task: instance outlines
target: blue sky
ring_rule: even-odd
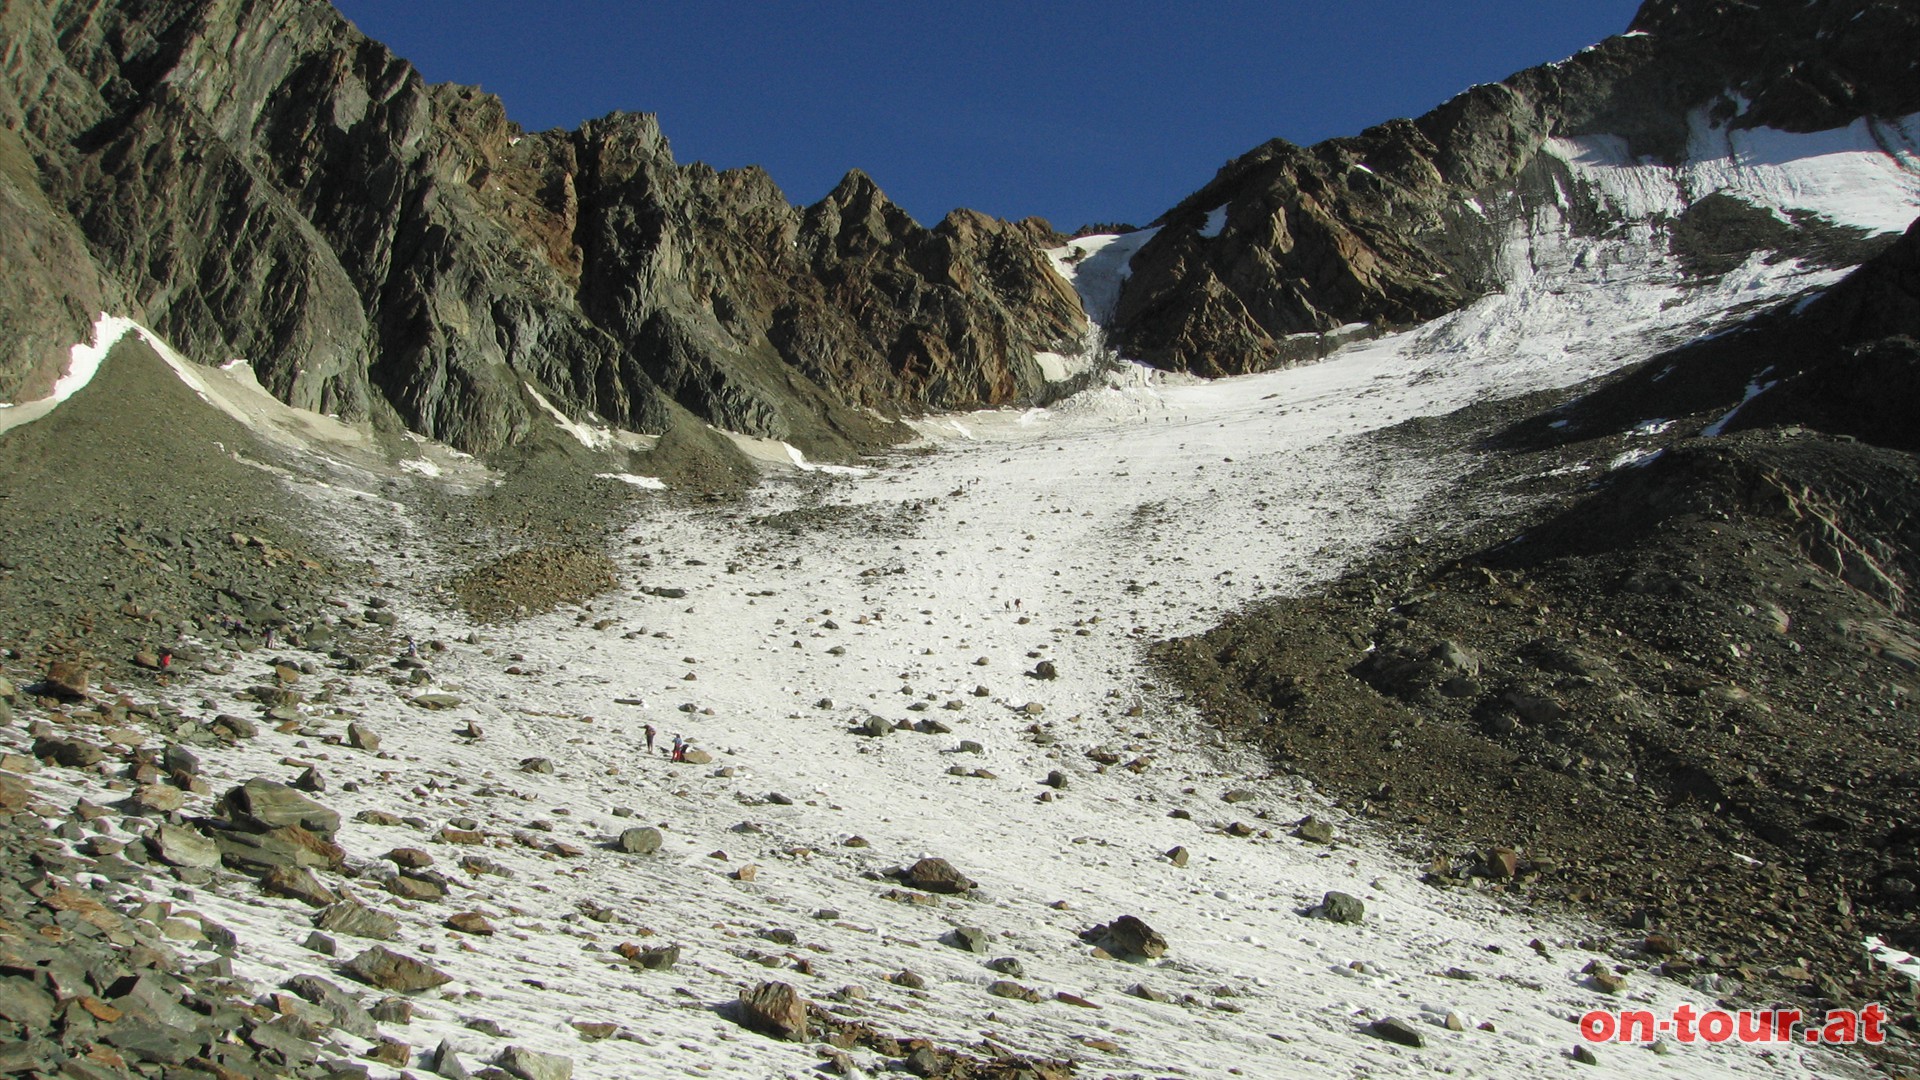
[[[1469,86],[1566,55],[1625,28],[1638,4],[1627,0],[1292,0],[1161,3],[1133,0],[942,3],[817,2],[657,3],[614,0],[334,0],[361,29],[413,62],[429,80],[476,84],[504,98],[510,116],[530,130],[570,126],[617,109],[657,113],[677,158],[720,167],[763,165],[795,203],[815,202],[850,168],[859,167],[924,224],[961,205],[1005,217],[1044,216],[1064,230],[1089,221],[1145,223],[1211,178],[1222,162],[1274,136],[1306,144],[1426,110]]]

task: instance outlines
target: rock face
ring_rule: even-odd
[[[1012,223],[961,210],[929,229],[914,221],[857,169],[815,206],[792,207],[764,172],[678,164],[652,116],[617,113],[570,131],[522,132],[497,99],[466,87],[426,84],[410,65],[361,35],[322,0],[22,2],[0,11],[9,62],[0,74],[0,259],[14,268],[0,294],[0,400],[42,393],[96,310],[132,312],[195,357],[249,357],[263,385],[291,404],[350,417],[383,417],[470,451],[498,450],[550,429],[546,405],[724,453],[700,421],[835,456],[894,437],[887,415],[1010,403],[1047,390],[1034,352],[1079,349],[1087,326],[1079,301],[1038,250],[1062,239],[1038,219]],[[1222,376],[1315,359],[1352,334],[1435,318],[1500,285],[1495,253],[1513,225],[1574,189],[1546,140],[1588,134],[1618,135],[1632,154],[1673,161],[1686,151],[1688,114],[1804,132],[1920,110],[1920,87],[1900,60],[1920,47],[1920,12],[1883,2],[1648,0],[1626,36],[1465,93],[1423,116],[1306,148],[1275,139],[1226,164],[1211,182],[1159,218],[1160,232],[1137,253],[1114,313],[1113,339],[1129,356],[1168,368]],[[1754,249],[1790,250],[1803,225],[1777,222],[1738,200],[1709,195],[1666,227],[1697,273],[1716,273]]]
[[[1909,727],[1882,728],[1879,702],[1838,697],[1835,687],[1902,685],[1920,665],[1914,622],[1920,585],[1920,438],[1912,422],[1920,393],[1920,227],[1822,293],[1754,314],[1735,332],[1693,341],[1516,422],[1492,419],[1486,440],[1531,475],[1632,444],[1659,459],[1544,496],[1538,518],[1510,521],[1451,550],[1390,557],[1358,569],[1323,595],[1227,622],[1201,640],[1167,646],[1161,657],[1216,717],[1279,752],[1337,797],[1449,805],[1459,833],[1428,871],[1431,882],[1538,891],[1544,878],[1568,900],[1659,929],[1642,948],[1654,956],[1684,940],[1689,955],[1743,947],[1765,933],[1728,912],[1756,911],[1801,919],[1808,930],[1766,962],[1796,969],[1808,958],[1843,982],[1878,978],[1848,926],[1911,926],[1920,898],[1905,765]],[[1375,605],[1382,592],[1416,579],[1429,585],[1415,622]],[[1708,913],[1675,902],[1665,882],[1681,877],[1717,900]],[[1760,774],[1743,741],[1755,728],[1780,732]],[[1668,439],[1637,435],[1648,417],[1682,417]],[[1776,876],[1753,875],[1738,856],[1767,850]],[[1735,813],[1663,816],[1678,799]],[[1345,903],[1331,892],[1314,913],[1337,920]],[[1737,652],[1726,643],[1726,612],[1742,626]],[[1524,849],[1487,844],[1485,838],[1529,836]],[[1833,867],[1859,868],[1835,883]]]
[[[44,391],[96,310],[130,310],[193,357],[249,357],[263,385],[290,404],[353,418],[384,414],[471,452],[517,443],[548,420],[530,387],[573,416],[591,412],[628,429],[658,433],[692,418],[830,454],[891,435],[859,406],[895,412],[1001,404],[1044,386],[1033,352],[1074,348],[1086,328],[1078,301],[1037,250],[1052,230],[958,211],[932,229],[920,227],[857,171],[815,207],[791,207],[764,172],[676,164],[652,116],[617,113],[572,132],[522,133],[495,98],[466,87],[426,84],[415,70],[318,0],[279,0],[233,7],[204,0],[69,4],[30,0],[0,12],[10,57],[0,76],[0,184],[23,210],[0,227],[0,254],[16,272],[0,292],[0,400]]]
[[[1582,198],[1557,160],[1541,153],[1547,139],[1600,133],[1625,139],[1630,153],[1675,162],[1686,154],[1689,112],[1700,109],[1736,127],[1767,126],[1805,132],[1845,126],[1861,115],[1901,116],[1920,109],[1920,85],[1898,66],[1920,41],[1920,13],[1900,5],[1860,2],[1809,5],[1788,0],[1736,4],[1691,0],[1648,0],[1631,24],[1637,36],[1614,37],[1567,60],[1474,88],[1416,120],[1397,120],[1307,149],[1274,139],[1227,164],[1211,182],[1161,217],[1161,231],[1136,254],[1114,315],[1116,335],[1126,355],[1163,367],[1210,376],[1236,374],[1317,359],[1339,341],[1338,329],[1349,324],[1404,325],[1444,315],[1500,285],[1492,257],[1509,224],[1569,193]],[[1792,248],[1794,228],[1771,221],[1721,256],[1736,265],[1752,250]],[[1755,209],[1730,197],[1695,204],[1705,214]],[[1693,209],[1671,226],[1678,249]],[[1735,232],[1721,222],[1705,231],[1723,238]]]

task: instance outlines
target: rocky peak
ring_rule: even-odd
[[[924,241],[926,230],[887,197],[870,177],[858,169],[850,170],[826,197],[807,210],[807,232],[813,241],[808,250],[815,264],[829,265],[840,260],[859,261],[894,245],[914,246]]]
[[[1623,138],[1631,154],[1677,163],[1687,152],[1690,116],[1703,109],[1722,123],[1809,131],[1844,126],[1862,115],[1896,116],[1920,110],[1920,83],[1909,68],[1920,39],[1920,11],[1884,0],[1651,0],[1637,14],[1631,35],[1616,36],[1565,60],[1470,89],[1415,120],[1399,120],[1306,149],[1275,139],[1224,165],[1211,182],[1160,218],[1161,232],[1137,253],[1115,313],[1115,334],[1127,355],[1156,365],[1210,375],[1234,374],[1317,358],[1326,348],[1318,336],[1350,322],[1398,327],[1442,315],[1499,286],[1498,227],[1462,208],[1481,204],[1521,206],[1555,198],[1555,167],[1540,154],[1548,139],[1600,133]]]
[[[653,433],[690,420],[794,441],[810,454],[833,457],[892,437],[850,402],[891,413],[1002,404],[1040,389],[1032,352],[1072,347],[1085,326],[1074,297],[1043,274],[1007,271],[1009,237],[1021,248],[1010,263],[1045,270],[1025,231],[935,234],[917,225],[859,172],[803,215],[759,169],[724,172],[676,162],[654,116],[619,112],[569,132],[524,133],[497,98],[466,86],[428,86],[412,67],[362,35],[321,0],[62,4],[30,0],[0,10],[10,48],[0,79],[0,111],[21,143],[3,176],[35,210],[0,231],[0,251],[44,252],[40,286],[0,292],[0,321],[21,344],[0,363],[0,391],[45,384],[95,307],[115,298],[194,357],[249,357],[265,386],[291,404],[355,418],[381,415],[467,450],[488,451],[517,442],[544,422],[522,391],[532,383],[561,407]],[[66,307],[39,302],[62,281],[102,281]],[[957,272],[983,259],[995,272]]]

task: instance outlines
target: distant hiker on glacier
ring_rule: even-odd
[[[688,743],[677,733],[674,737],[672,750],[670,756],[670,762],[684,762]]]
[[[657,731],[655,727],[649,723],[645,725],[643,729],[646,742],[646,750],[649,755],[654,751]]]

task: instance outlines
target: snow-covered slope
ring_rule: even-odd
[[[1594,187],[1613,215],[1625,222],[1644,225],[1663,215],[1676,216],[1708,194],[1723,193],[1774,212],[1786,221],[1790,211],[1809,211],[1836,223],[1878,232],[1904,232],[1920,205],[1920,115],[1884,120],[1864,117],[1845,128],[1802,134],[1763,128],[1736,128],[1712,121],[1704,110],[1691,115],[1687,162],[1674,168],[1632,158],[1623,139],[1601,136],[1549,140],[1546,152],[1570,165],[1575,178]]]
[[[867,474],[777,473],[743,505],[717,508],[659,498],[631,527],[618,595],[508,627],[474,626],[431,600],[445,568],[402,556],[422,527],[401,504],[339,486],[305,485],[349,555],[375,564],[404,631],[423,642],[434,685],[410,686],[400,669],[316,673],[333,698],[293,733],[270,732],[206,763],[215,794],[249,775],[289,780],[311,762],[331,781],[325,801],[349,817],[370,809],[419,819],[420,825],[347,824],[340,839],[370,874],[329,883],[401,918],[399,950],[426,958],[456,978],[394,1037],[486,1057],[510,1043],[571,1056],[581,1077],[806,1076],[822,1053],[742,1031],[717,1011],[748,985],[781,978],[830,1009],[898,1036],[1080,1061],[1080,1076],[1513,1074],[1565,1067],[1587,1008],[1705,1006],[1711,995],[1634,970],[1623,998],[1600,994],[1582,968],[1615,963],[1607,933],[1417,883],[1423,865],[1380,834],[1212,737],[1151,685],[1141,648],[1264,592],[1311,588],[1393,533],[1459,462],[1404,460],[1367,435],[1403,419],[1585,377],[1712,326],[1727,309],[1826,280],[1757,263],[1716,290],[1683,292],[1657,268],[1560,247],[1556,271],[1423,330],[1367,343],[1316,366],[1205,385],[1130,369],[1053,409],[950,416],[923,425],[934,452],[878,461]],[[333,963],[305,947],[309,910],[235,880],[174,896],[175,905],[237,930],[236,970],[266,985]],[[1599,1048],[1599,1075],[1843,1075],[1854,1066],[1823,1051],[1702,1045]],[[425,847],[457,884],[444,903],[402,903],[377,890],[383,851]],[[880,871],[941,855],[981,882],[974,897],[898,903]],[[1167,957],[1140,965],[1098,957],[1077,934],[1126,913],[1145,919],[1171,942]],[[223,654],[218,673],[186,690],[188,708],[240,712],[272,653]],[[672,764],[642,746],[643,723],[714,752],[712,765]],[[1366,923],[1341,926],[1301,914],[1331,889],[1364,899]],[[612,951],[624,941],[683,947],[674,971],[638,971]],[[1016,957],[1038,1004],[989,995],[998,957]],[[607,845],[624,828],[645,822],[666,832],[660,854],[625,856]],[[1428,1040],[1417,1051],[1373,1037],[1365,1025],[1387,1015],[1409,1020]],[[851,731],[872,716],[948,727],[872,738]],[[328,741],[352,718],[383,738],[377,755]],[[1334,822],[1340,840],[1328,848],[1289,835],[1308,813]],[[482,911],[502,932],[470,937],[441,925],[455,911]],[[479,847],[440,842],[441,828],[468,819],[487,838]],[[942,943],[958,925],[988,931],[984,955]],[[613,1022],[624,1037],[582,1042],[568,1020]],[[80,775],[57,769],[39,782],[101,799]],[[434,712],[407,703],[425,689],[462,702]],[[468,855],[482,855],[512,876],[460,872]],[[924,990],[887,978],[906,968],[925,978]],[[1567,289],[1576,269],[1607,288]]]
[[[1444,455],[1411,460],[1371,434],[1410,418],[1583,380],[1830,282],[1840,273],[1757,257],[1706,287],[1687,279],[1661,241],[1657,220],[1701,173],[1607,159],[1604,140],[1563,146],[1570,172],[1622,209],[1624,227],[1601,237],[1575,232],[1569,205],[1547,204],[1509,221],[1504,291],[1416,330],[1350,346],[1317,365],[1209,384],[1128,365],[1053,407],[928,418],[920,451],[829,471],[768,440],[741,442],[774,472],[738,506],[683,502],[645,478],[607,472],[652,499],[629,529],[617,595],[507,627],[475,626],[434,599],[449,567],[417,557],[430,523],[378,485],[393,472],[325,470],[328,483],[297,481],[348,557],[373,564],[402,632],[423,643],[430,686],[388,665],[350,674],[307,654],[332,702],[206,763],[214,794],[251,775],[289,780],[310,763],[328,776],[330,806],[416,818],[415,825],[347,824],[341,838],[364,873],[328,882],[401,918],[400,950],[432,960],[456,980],[395,1037],[484,1057],[511,1043],[573,1057],[578,1077],[805,1076],[822,1054],[743,1031],[720,1012],[745,985],[781,978],[836,1013],[948,1046],[1080,1060],[1080,1076],[1516,1074],[1564,1067],[1587,1008],[1708,1006],[1712,993],[1631,970],[1623,997],[1601,994],[1583,968],[1639,962],[1609,953],[1609,933],[1418,884],[1423,864],[1383,835],[1215,738],[1155,686],[1142,658],[1149,642],[1202,629],[1250,597],[1311,589],[1396,533],[1464,462]],[[1766,136],[1733,138],[1716,183],[1877,229],[1920,205],[1903,157],[1810,137],[1804,154]],[[238,973],[267,985],[333,964],[307,947],[308,910],[235,879],[181,894],[157,875],[149,891],[239,932]],[[1599,1074],[1688,1077],[1845,1075],[1856,1065],[1822,1050],[1701,1045],[1599,1048]],[[336,458],[350,438],[266,412],[248,378],[177,363],[206,399],[293,447]],[[1080,239],[1053,256],[1093,313],[1109,312],[1141,234]],[[241,712],[275,653],[225,653],[181,694],[189,710]],[[445,902],[399,902],[377,888],[393,847],[424,847],[457,882]],[[981,884],[975,896],[903,904],[882,872],[926,856],[947,857]],[[1079,932],[1129,913],[1169,940],[1167,957],[1139,965],[1096,956]],[[715,753],[712,764],[672,764],[643,746],[644,724]],[[1365,899],[1366,923],[1341,926],[1301,914],[1331,889]],[[674,971],[638,971],[613,951],[624,941],[684,948]],[[1412,1050],[1369,1035],[1366,1024],[1391,1015],[1415,1024],[1428,1046]],[[609,841],[642,822],[666,833],[658,855],[621,855]],[[54,769],[39,784],[101,801],[100,778]],[[1333,847],[1294,838],[1291,824],[1311,813],[1336,825]],[[456,911],[483,911],[501,933],[474,937],[442,925]],[[348,749],[335,738],[352,719],[381,736],[379,753]],[[957,926],[984,928],[992,945],[976,955],[942,941]],[[933,728],[874,737],[853,732],[872,716]],[[567,1020],[617,1023],[622,1038],[582,1042]],[[1037,1004],[988,994],[1007,977],[1040,993]],[[449,823],[485,834],[480,845],[441,842]],[[453,457],[428,454],[411,471],[422,484]],[[408,701],[430,689],[459,700],[431,712]],[[460,859],[476,854],[508,873],[461,873]],[[1830,151],[1874,175],[1825,167]],[[1020,961],[1015,977],[984,966],[1002,956]]]

